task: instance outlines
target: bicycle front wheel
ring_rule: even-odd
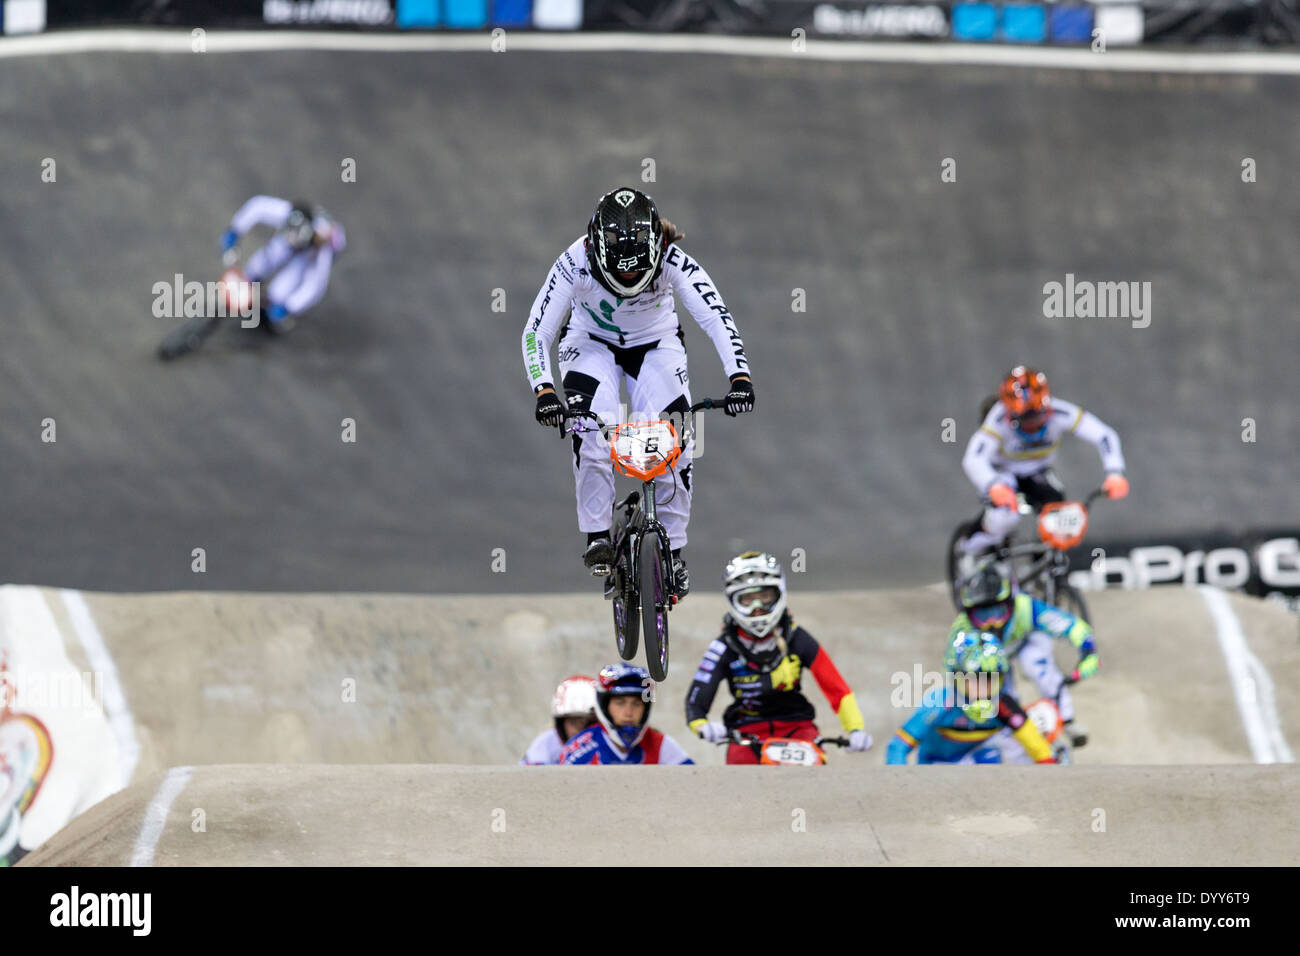
[[[1090,622],[1090,612],[1080,591],[1072,585],[1062,583],[1056,586],[1055,605],[1065,611],[1086,622]]]
[[[638,555],[642,628],[645,636],[645,645],[648,671],[655,681],[666,680],[669,660],[668,633],[668,613],[671,605],[672,583],[672,571],[671,558],[666,544],[658,533],[651,531],[641,539]]]
[[[954,608],[960,613],[963,609],[960,599],[960,589],[961,585],[959,568],[965,553],[961,546],[961,542],[972,534],[978,527],[978,521],[968,521],[958,525],[951,535],[948,544],[945,568],[950,590],[950,595]]]
[[[638,649],[640,620],[638,616],[639,594],[640,590],[637,579],[637,569],[631,562],[633,536],[629,535],[622,543],[615,559],[613,572],[615,591],[612,602],[616,642],[616,647],[622,659],[626,661],[634,659]]]
[[[214,317],[199,317],[192,319],[173,330],[162,340],[157,351],[159,358],[165,361],[170,361],[197,350],[216,329],[221,319]]]

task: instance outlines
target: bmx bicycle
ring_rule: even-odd
[[[625,661],[636,657],[640,633],[644,629],[647,668],[654,681],[666,680],[669,662],[669,636],[668,613],[678,600],[672,563],[672,544],[656,513],[655,478],[672,469],[694,433],[694,415],[701,410],[725,408],[725,400],[706,398],[692,405],[684,418],[681,436],[671,421],[657,420],[608,425],[593,411],[564,412],[561,437],[598,430],[609,442],[611,463],[619,474],[639,480],[643,486],[614,505],[611,565],[592,568],[593,574],[604,576],[604,597],[612,602],[617,651]],[[585,419],[592,421],[596,427],[586,427]]]
[[[1059,708],[1059,699],[1044,696],[1024,707],[1026,714],[1050,745],[1054,756],[1058,764],[1073,764],[1072,749]],[[1062,689],[1077,682],[1067,674],[1062,684]]]
[[[1010,540],[976,560],[996,562],[1005,565],[1015,587],[1086,621],[1090,618],[1087,605],[1079,590],[1068,583],[1069,559],[1067,552],[1080,544],[1086,535],[1090,508],[1094,501],[1106,493],[1099,487],[1081,501],[1071,500],[1047,503],[1040,510],[1037,520],[1037,540],[1018,542]],[[953,605],[960,613],[961,566],[964,555],[959,542],[980,527],[981,518],[982,514],[957,526],[949,539],[946,568]],[[1023,495],[1018,495],[1020,514],[1030,514],[1033,510],[1025,501]]]
[[[804,766],[825,765],[827,761],[824,745],[847,747],[851,741],[845,737],[818,736],[814,741],[784,737],[773,737],[763,738],[733,728],[727,738],[718,741],[719,746],[736,744],[749,746],[761,765]]]
[[[223,259],[225,268],[217,284],[219,306],[215,315],[203,315],[191,318],[164,336],[157,349],[158,357],[164,361],[171,361],[198,350],[226,319],[249,316],[255,307],[256,300],[253,294],[253,284],[247,278],[236,258],[228,253]]]

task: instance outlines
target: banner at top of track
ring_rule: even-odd
[[[639,0],[0,0],[0,33],[19,34],[61,28],[136,24],[216,28],[308,28],[389,31],[505,30],[675,32],[789,37],[792,43],[820,40],[905,40],[991,44],[1087,46],[1096,50],[1147,43],[1208,43],[1255,46],[1300,44],[1300,19],[1289,0],[1118,0],[1048,3],[1001,0],[909,0],[905,2],[846,2],[842,0]]]

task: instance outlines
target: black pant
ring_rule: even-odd
[[[1063,501],[1066,497],[1066,490],[1062,482],[1050,467],[1034,474],[1017,478],[1018,490],[1023,493],[1027,502],[1036,511],[1040,510],[1046,503]]]

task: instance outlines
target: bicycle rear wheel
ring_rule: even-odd
[[[652,678],[657,681],[666,680],[669,660],[668,635],[668,613],[671,605],[672,579],[671,559],[667,546],[658,533],[651,531],[641,539],[638,555],[642,627],[644,631],[647,667]]]
[[[946,564],[946,572],[950,590],[950,595],[954,608],[959,612],[963,610],[960,600],[960,591],[959,568],[964,552],[959,546],[960,541],[974,532],[978,525],[978,521],[968,521],[958,525],[951,535],[948,544]]]
[[[633,536],[628,535],[621,543],[615,558],[613,571],[615,591],[612,601],[616,642],[616,647],[622,659],[626,661],[634,659],[638,649],[640,620],[638,616],[639,592],[636,569],[631,562]],[[616,532],[614,541],[618,541],[620,535]]]

